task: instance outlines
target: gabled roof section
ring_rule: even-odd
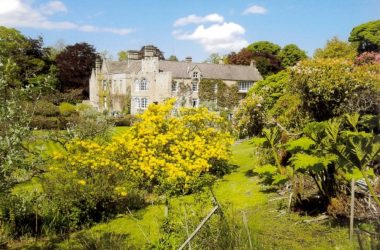
[[[188,72],[193,70],[196,66],[201,72],[202,78],[215,79],[233,80],[238,81],[238,80],[245,81],[257,81],[262,79],[262,77],[258,70],[254,67],[239,65],[212,64],[204,63],[177,62],[174,61],[159,61],[159,69],[162,71],[168,71],[172,72],[174,78],[189,78]]]

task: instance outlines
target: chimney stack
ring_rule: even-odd
[[[256,67],[256,61],[255,60],[251,60],[250,65],[250,67]]]
[[[193,57],[189,56],[185,58],[185,62],[191,63],[192,62],[192,58]]]
[[[96,58],[95,65],[96,73],[99,73],[101,68],[101,60],[99,56],[97,57]]]

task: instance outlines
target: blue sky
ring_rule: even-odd
[[[159,47],[167,57],[174,53],[180,60],[189,55],[193,57],[195,61],[203,61],[213,52],[225,54],[231,51],[236,51],[250,43],[262,40],[267,40],[283,46],[290,43],[294,43],[312,55],[315,49],[324,46],[326,40],[336,36],[343,40],[347,39],[352,28],[359,24],[373,20],[380,19],[380,0],[247,0],[132,0],[60,0],[0,0],[0,25],[17,28],[25,35],[33,37],[42,35],[46,45],[52,45],[62,38],[66,44],[72,44],[78,42],[87,42],[94,45],[98,51],[106,50],[116,58],[119,50],[137,49],[146,44],[153,44]]]

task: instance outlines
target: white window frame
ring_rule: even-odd
[[[195,71],[194,73],[193,71],[193,78],[198,78],[198,76],[199,72]]]
[[[136,109],[146,109],[148,106],[148,98],[146,97],[136,97],[135,99],[134,97]]]
[[[249,89],[253,86],[253,82],[249,81],[243,81],[239,82],[239,92],[243,92],[244,93],[248,92]]]
[[[140,99],[140,103],[141,107],[140,108],[142,109],[146,109],[148,106],[148,98],[144,97]]]
[[[135,100],[135,105],[137,109],[140,109],[141,104],[140,100],[141,99],[136,97],[134,100]]]
[[[193,81],[192,84],[192,91],[194,92],[198,92],[199,86],[199,82]]]
[[[139,91],[144,91],[148,90],[148,81],[144,78],[140,80],[139,83]]]

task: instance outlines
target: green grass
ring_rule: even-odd
[[[215,183],[213,190],[219,202],[224,205],[229,204],[237,214],[236,218],[241,218],[240,213],[244,211],[247,216],[251,235],[259,249],[354,249],[348,239],[348,229],[344,227],[314,223],[306,224],[301,221],[311,218],[301,216],[295,213],[289,213],[278,208],[285,207],[287,200],[271,201],[271,199],[279,197],[276,193],[264,193],[258,179],[246,174],[257,165],[257,160],[252,156],[253,146],[247,141],[233,146],[231,164],[238,166],[234,171]],[[112,233],[128,235],[127,240],[138,248],[143,248],[148,241],[157,242],[159,235],[159,230],[164,218],[164,206],[160,204],[154,204],[143,209],[122,215],[106,223],[100,223],[83,232],[94,234]],[[38,178],[18,186],[12,191],[15,193],[28,192],[35,189],[40,190]],[[171,209],[176,211],[183,208],[183,201],[190,203],[196,199],[194,195],[171,199]],[[45,146],[47,155],[56,150],[62,150],[60,145],[51,141],[37,141],[35,145]],[[118,136],[130,128],[127,127],[116,127],[113,132],[113,136]],[[71,241],[66,241],[59,244],[63,248],[69,248]],[[204,205],[207,209],[212,206],[210,202]]]
[[[346,227],[333,226],[329,224],[307,223],[301,221],[311,218],[301,216],[295,213],[288,213],[284,210],[280,211],[281,204],[287,201],[270,201],[270,199],[278,197],[278,194],[263,192],[257,178],[247,176],[246,172],[252,169],[257,163],[253,158],[251,154],[253,150],[249,142],[244,142],[240,144],[234,145],[231,163],[239,166],[236,170],[217,182],[214,187],[215,194],[220,203],[232,205],[233,209],[239,214],[244,211],[247,216],[251,235],[259,249],[354,249],[348,239],[348,232]],[[164,213],[164,209],[162,205],[151,205],[144,209],[133,213],[133,217],[129,214],[123,215],[106,223],[102,223],[95,226],[88,230],[88,232],[101,234],[107,232],[128,235],[128,241],[138,248],[143,248],[148,240],[154,242],[158,239],[159,225],[163,221]],[[171,209],[179,209],[179,205],[183,199],[190,201],[195,197],[188,196],[186,197],[176,198],[171,200]],[[211,206],[211,203],[204,206]],[[236,216],[236,218],[241,218],[241,216]]]

